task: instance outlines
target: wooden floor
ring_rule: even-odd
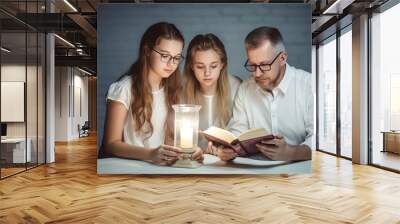
[[[397,154],[389,152],[383,152],[376,150],[378,151],[374,151],[373,158],[373,163],[379,165],[393,169],[398,170],[400,170],[400,154]]]
[[[36,163],[33,163],[29,164],[28,162],[27,167],[25,167],[25,164],[18,164],[18,167],[13,167],[1,168],[1,178],[4,178],[27,170],[28,169],[32,169],[38,166]]]
[[[26,168],[25,167],[21,168],[19,167],[17,168],[1,168],[1,176],[2,178],[18,173],[26,170]]]
[[[350,161],[336,158],[319,152],[313,154],[313,173],[309,175],[277,176],[266,175],[262,176],[211,176],[135,176],[131,175],[109,176],[100,176],[96,174],[96,149],[95,136],[67,144],[57,144],[56,153],[56,163],[40,167],[0,181],[0,223],[173,223],[356,223],[400,223],[400,175],[369,166],[352,165]]]

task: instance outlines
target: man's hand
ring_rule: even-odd
[[[274,139],[270,140],[262,141],[261,143],[257,144],[256,145],[257,149],[267,157],[273,160],[289,161],[294,159],[295,152],[294,148],[289,146],[285,141],[282,136],[276,136]]]
[[[311,160],[311,151],[308,146],[302,145],[296,146],[287,144],[283,137],[278,135],[272,140],[263,141],[259,144],[256,145],[257,149],[267,157],[273,160],[287,161],[296,160]]]
[[[214,155],[220,158],[221,160],[226,161],[231,160],[237,157],[239,155],[232,149],[221,146],[219,147],[214,146],[211,141],[209,141],[207,151],[207,153]]]

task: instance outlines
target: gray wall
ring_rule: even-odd
[[[175,24],[185,37],[185,48],[183,52],[186,56],[186,47],[192,38],[199,33],[215,33],[223,42],[227,51],[229,72],[247,80],[248,73],[243,67],[246,57],[244,46],[244,38],[254,28],[265,25],[277,27],[282,33],[289,56],[288,63],[296,67],[311,72],[311,7],[306,4],[252,4],[247,3],[243,4],[103,4],[98,7],[98,67],[97,105],[98,115],[98,142],[101,143],[105,116],[105,98],[109,85],[128,70],[130,66],[136,59],[141,36],[149,26],[157,22],[166,21]]]

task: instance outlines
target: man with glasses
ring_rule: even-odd
[[[259,27],[249,33],[245,39],[245,43],[248,59],[245,64],[245,68],[251,73],[251,78],[241,84],[235,99],[233,112],[233,116],[228,125],[228,129],[233,133],[237,135],[251,128],[263,128],[275,136],[275,139],[268,141],[264,141],[256,145],[258,150],[267,157],[273,160],[282,160],[286,161],[307,160],[311,160],[311,150],[314,121],[313,115],[313,96],[311,82],[311,74],[302,70],[294,68],[287,63],[288,54],[285,49],[282,37],[278,29],[270,27]],[[216,148],[210,144],[217,153],[221,160],[229,160],[234,159],[237,155],[234,151],[228,148]]]

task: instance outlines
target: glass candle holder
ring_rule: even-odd
[[[174,128],[174,146],[182,148],[182,155],[174,165],[176,167],[187,167],[192,168],[197,167],[201,164],[196,161],[191,160],[191,156],[195,151],[197,147],[198,143],[199,121],[199,112],[201,107],[200,105],[184,104],[177,104],[172,106],[175,113]]]

